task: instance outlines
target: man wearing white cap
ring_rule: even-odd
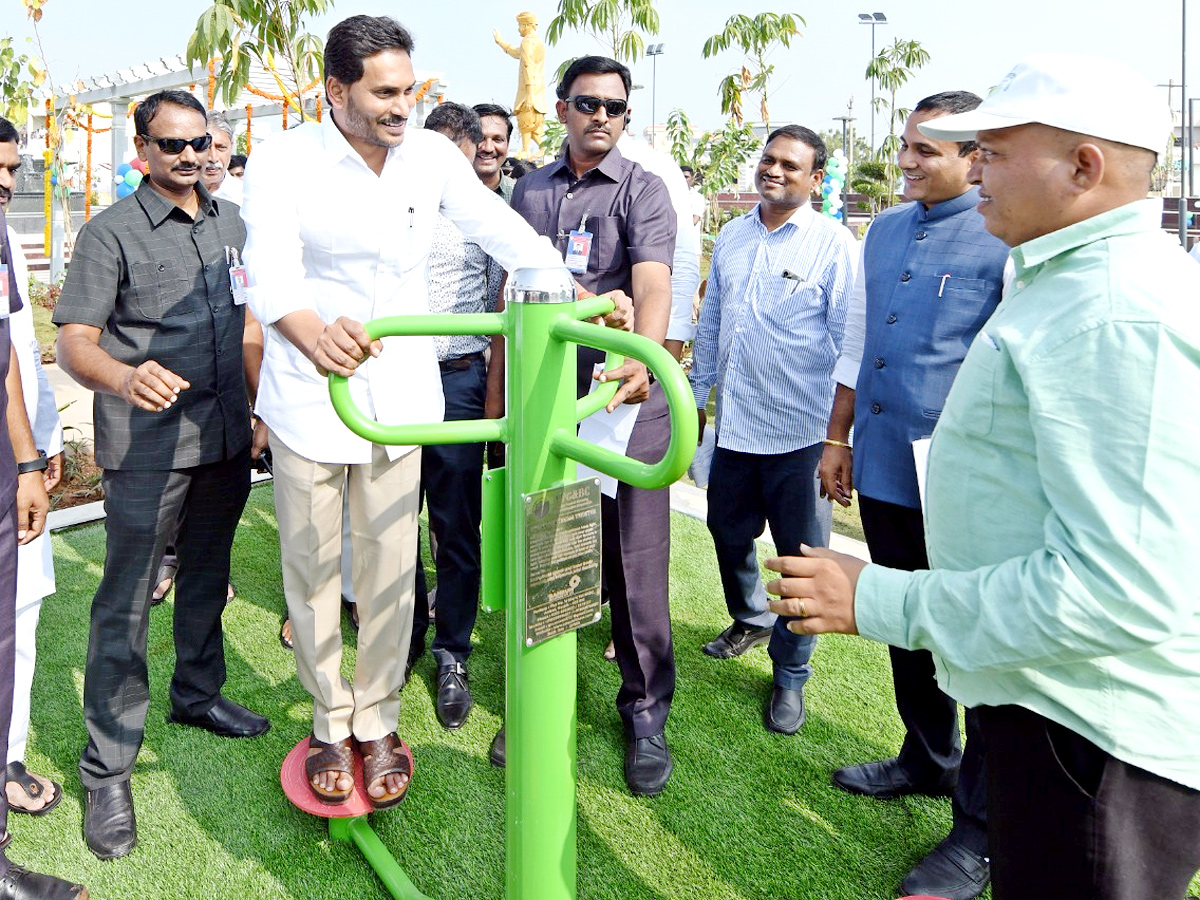
[[[989,839],[994,899],[1139,900],[1182,897],[1200,862],[1200,601],[1190,564],[1200,540],[1200,469],[1194,463],[1200,420],[1184,399],[1200,395],[1200,317],[1187,299],[1200,293],[1200,270],[1160,228],[1161,203],[1144,199],[1157,152],[1166,145],[1171,121],[1153,85],[1120,62],[1049,54],[1020,62],[978,110],[928,121],[920,129],[935,140],[977,140],[981,153],[971,170],[987,229],[1011,247],[1016,276],[1004,300],[973,342],[951,390],[930,448],[925,504],[930,572],[900,572],[817,549],[767,564],[783,575],[768,587],[782,597],[771,606],[804,633],[845,632],[935,654],[941,687],[978,712],[987,746]]]

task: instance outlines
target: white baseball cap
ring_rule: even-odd
[[[1162,153],[1172,132],[1172,118],[1162,94],[1140,73],[1120,61],[1085,55],[1039,54],[1020,60],[976,110],[929,119],[917,126],[922,133],[937,140],[972,141],[979,131],[1000,129],[1036,123]]]

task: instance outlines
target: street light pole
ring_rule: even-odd
[[[876,54],[875,29],[877,25],[889,24],[885,14],[880,11],[873,14],[867,13],[858,13],[859,24],[870,25],[871,29],[872,50],[871,55],[874,61]],[[876,80],[873,76],[872,81],[871,108],[871,151],[875,151],[875,98]]]
[[[1178,234],[1181,245],[1186,250],[1188,249],[1187,232],[1187,199],[1184,188],[1183,166],[1185,161],[1191,162],[1190,145],[1190,135],[1188,131],[1188,106],[1186,88],[1186,66],[1187,62],[1186,51],[1187,44],[1186,35],[1186,0],[1181,0],[1181,108],[1180,131],[1180,190],[1178,218]]]
[[[663,54],[664,50],[664,43],[653,44],[648,46],[645,54],[653,59],[652,81],[652,105],[651,128],[651,144],[656,147],[656,99],[656,69],[657,57]]]
[[[853,172],[853,167],[854,159],[852,131],[852,124],[855,120],[852,114],[853,110],[853,98],[851,97],[848,102],[847,107],[847,115],[838,117],[834,117],[834,121],[841,121],[842,129],[843,149],[846,155],[848,172]]]

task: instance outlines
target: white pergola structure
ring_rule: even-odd
[[[182,54],[161,59],[75,83],[72,97],[80,104],[110,104],[113,114],[110,134],[113,166],[128,153],[130,133],[126,113],[130,103],[162,90],[188,90],[208,108],[209,74],[206,68],[191,69]],[[260,119],[272,126],[283,118],[283,102],[269,100],[245,87],[231,106],[227,107],[216,97],[212,108],[223,111],[233,123],[246,120],[248,110],[253,121]],[[419,99],[411,115],[414,125],[421,126],[428,111],[444,99],[448,88],[440,73],[421,72],[416,75]],[[256,62],[250,68],[249,85],[264,94],[280,96],[280,87],[272,73]],[[316,98],[324,91],[319,84],[305,104],[307,116],[316,113]],[[300,119],[293,108],[288,121],[295,122]],[[33,113],[45,115],[39,107]]]

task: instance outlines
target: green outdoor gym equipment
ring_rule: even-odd
[[[506,340],[506,417],[499,419],[391,426],[367,418],[351,402],[348,380],[330,375],[330,392],[336,411],[351,430],[374,443],[392,445],[504,441],[507,445],[506,467],[485,474],[483,525],[483,596],[485,609],[506,609],[506,900],[572,900],[576,895],[576,637],[573,628],[543,641],[537,637],[527,605],[530,573],[526,554],[530,515],[593,491],[598,539],[599,501],[591,481],[579,483],[588,490],[573,491],[576,460],[636,487],[654,489],[669,486],[685,472],[696,446],[697,420],[692,392],[676,360],[664,348],[645,337],[583,321],[612,311],[614,302],[603,296],[576,301],[573,278],[563,269],[517,269],[505,289],[506,311],[492,314],[396,316],[374,320],[364,326],[372,339],[396,335],[503,335]],[[629,356],[645,363],[663,387],[671,414],[671,440],[663,459],[654,464],[640,463],[577,437],[576,423],[606,406],[618,388],[617,382],[605,384],[583,399],[576,399],[576,343],[608,351],[609,370]],[[393,896],[401,900],[428,900],[410,881],[362,817],[329,820],[332,837],[355,842]],[[533,618],[544,624],[546,609],[580,583],[577,575],[562,589],[541,597]],[[599,594],[597,554],[595,596]]]

